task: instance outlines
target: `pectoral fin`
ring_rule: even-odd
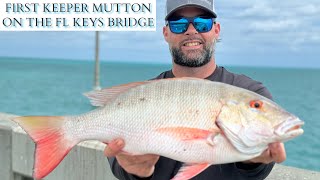
[[[184,127],[168,127],[166,128],[161,128],[156,130],[157,132],[164,133],[170,136],[172,136],[184,141],[200,140],[204,140],[207,141],[208,144],[212,146],[214,145],[214,138],[220,133],[220,129],[208,130],[194,128]]]
[[[199,174],[211,165],[207,163],[202,163],[204,164],[184,164],[179,171],[175,177],[170,180],[188,180],[194,177]]]

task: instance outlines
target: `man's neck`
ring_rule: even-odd
[[[199,67],[189,67],[178,65],[174,63],[173,64],[172,72],[175,77],[192,77],[201,78],[203,79],[209,76],[215,71],[216,67],[215,61],[213,58],[209,63],[203,66]]]

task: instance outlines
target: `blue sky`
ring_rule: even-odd
[[[315,67],[320,68],[320,21],[319,17],[320,11],[320,0],[308,0],[304,1],[298,0],[216,0],[216,8],[218,16],[218,20],[221,24],[221,42],[217,44],[216,55],[216,60],[219,65],[228,65],[294,67]],[[17,57],[30,57],[85,60],[94,59],[94,32],[0,32],[0,56]],[[164,14],[165,0],[157,1],[157,32],[101,32],[101,49],[100,58],[105,61],[147,62],[154,63],[171,64],[171,59],[167,45],[162,36],[162,28],[164,24]]]

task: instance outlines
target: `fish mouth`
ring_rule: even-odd
[[[298,118],[291,118],[287,120],[276,126],[275,129],[274,133],[279,136],[285,136],[283,135],[294,137],[299,135],[303,133],[303,129],[301,129],[302,125],[304,125],[304,122]]]

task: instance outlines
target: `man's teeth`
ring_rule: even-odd
[[[190,43],[186,43],[185,46],[196,46],[201,44],[198,42],[192,42]]]

